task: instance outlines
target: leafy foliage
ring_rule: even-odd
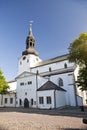
[[[3,73],[0,69],[0,94],[6,94],[8,91],[7,90],[9,87],[7,82],[6,81],[4,75],[3,77]]]
[[[70,53],[69,57],[69,61],[72,62],[74,62],[78,64],[80,68],[79,71],[79,75],[77,81],[78,86],[79,86],[82,91],[85,90],[87,90],[87,33],[83,33],[81,34],[80,34],[78,38],[73,41],[70,45],[69,50],[69,55]]]
[[[76,39],[70,44],[69,51],[70,54],[69,59],[70,62],[74,62],[73,61],[80,65],[81,64],[86,64],[87,66],[87,33],[83,33],[78,36],[80,37]]]
[[[76,83],[77,83],[78,87],[80,87],[81,90],[84,91],[82,90],[87,90],[87,69],[83,68],[79,70],[79,74],[78,79]]]

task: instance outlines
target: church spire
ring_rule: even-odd
[[[35,41],[32,30],[32,22],[31,20],[30,25],[29,34],[26,39],[26,50],[22,52],[22,55],[32,54],[38,56],[38,53],[36,51],[34,47],[35,47]]]

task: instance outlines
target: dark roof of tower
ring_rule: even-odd
[[[26,49],[26,50],[22,52],[22,55],[34,54],[34,55],[38,56],[38,54],[36,50],[32,48],[28,48],[30,49]]]

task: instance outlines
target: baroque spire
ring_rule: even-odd
[[[26,50],[22,52],[22,55],[32,54],[38,56],[38,54],[35,49],[35,41],[32,30],[32,22],[31,20],[30,25],[29,34],[26,39]]]

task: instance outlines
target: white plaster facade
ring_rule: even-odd
[[[3,94],[1,95],[0,93],[0,107],[16,107],[16,94],[14,93],[11,93],[7,94]]]

